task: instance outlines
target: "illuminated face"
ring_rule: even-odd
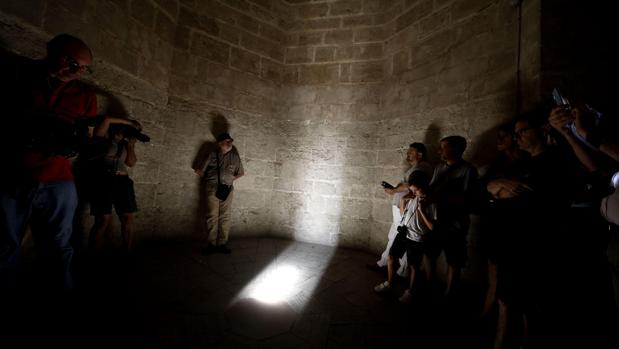
[[[223,140],[219,142],[218,143],[219,148],[220,148],[222,153],[225,154],[232,150],[232,145],[233,141],[229,139],[225,140]]]
[[[454,161],[458,159],[459,157],[456,151],[453,146],[451,146],[448,142],[444,141],[440,142],[439,154],[442,160],[445,161]]]
[[[411,147],[411,148],[408,149],[407,153],[407,157],[406,159],[408,163],[413,163],[418,162],[422,160],[423,154],[421,153],[416,149]]]
[[[514,134],[520,148],[525,151],[530,152],[535,148],[539,142],[536,130],[526,121],[518,121],[515,126]]]
[[[509,132],[503,131],[499,131],[497,137],[497,150],[500,152],[509,150],[513,148],[514,146],[514,141],[513,136]]]
[[[80,78],[84,73],[90,71],[89,67],[92,62],[92,57],[90,51],[84,46],[68,43],[70,44],[66,44],[59,56],[51,58],[52,62],[52,65],[50,69],[50,75],[64,82],[66,82]]]

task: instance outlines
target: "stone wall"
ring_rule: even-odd
[[[163,179],[167,184],[161,187],[161,196],[168,203],[165,230],[177,236],[201,230],[198,212],[203,209],[199,199],[201,188],[190,166],[199,148],[210,145],[218,133],[225,131],[230,132],[241,155],[247,175],[235,183],[233,229],[235,235],[265,235],[271,231],[271,212],[277,145],[280,141],[276,120],[281,112],[281,85],[285,50],[283,44],[286,39],[281,13],[287,12],[285,4],[278,1],[213,1],[182,1],[179,10],[179,22],[170,72],[169,107],[174,117],[170,120],[170,159],[165,165]],[[179,224],[179,215],[187,225]]]
[[[41,56],[45,41],[58,32],[74,33],[92,46],[96,58],[90,82],[100,90],[101,112],[126,113],[142,121],[153,142],[138,145],[138,163],[132,171],[140,207],[137,232],[143,237],[178,237],[200,232],[200,184],[190,168],[195,157],[220,131],[229,130],[243,159],[247,175],[236,183],[233,233],[237,235],[270,235],[379,251],[384,247],[391,218],[389,200],[379,187],[380,181],[399,182],[408,143],[424,141],[434,153],[441,136],[460,133],[472,142],[466,157],[481,165],[486,161],[485,150],[493,144],[493,126],[515,114],[517,42],[517,9],[506,1],[394,0],[179,0],[107,0],[78,2],[58,0],[4,1],[0,6],[1,41],[4,47],[29,56]],[[527,48],[536,46],[535,23],[533,19]],[[525,51],[535,67],[537,50]],[[540,7],[524,7],[524,15]],[[527,76],[536,76],[536,69],[531,67]]]
[[[45,56],[45,42],[58,33],[68,33],[78,36],[88,43],[94,53],[93,74],[84,78],[98,93],[99,113],[104,114],[128,115],[139,120],[153,140],[149,143],[137,145],[138,163],[131,171],[135,181],[140,212],[136,227],[142,237],[157,235],[155,228],[160,221],[160,204],[158,193],[163,186],[160,174],[162,159],[161,155],[170,151],[165,143],[166,127],[168,115],[168,92],[169,70],[172,59],[175,28],[178,18],[178,1],[98,1],[29,0],[25,1],[3,1],[0,5],[0,43],[5,49],[33,58]]]

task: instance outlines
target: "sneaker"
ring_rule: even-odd
[[[369,270],[380,273],[383,273],[386,268],[378,266],[376,263],[368,263],[367,265],[366,263],[366,268]]]
[[[405,290],[405,292],[398,298],[399,302],[404,303],[410,303],[412,299],[412,295],[410,291],[409,290]]]
[[[216,248],[214,245],[210,244],[209,244],[201,250],[201,255],[206,256],[211,254],[215,252],[216,252]]]
[[[374,291],[377,293],[383,293],[391,290],[391,286],[388,281],[386,281],[374,287]]]
[[[219,252],[225,254],[229,254],[231,253],[231,249],[229,248],[224,244],[225,245],[220,245],[216,247],[218,253]]]

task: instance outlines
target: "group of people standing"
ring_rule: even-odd
[[[9,53],[3,52],[0,62],[2,80],[0,95],[3,108],[3,135],[0,139],[0,149],[5,166],[0,174],[0,290],[19,291],[23,239],[29,226],[44,279],[40,285],[62,292],[74,289],[72,267],[75,249],[80,250],[83,245],[80,210],[88,204],[94,220],[88,239],[88,256],[95,260],[104,252],[105,237],[113,238],[109,231],[113,211],[118,215],[124,252],[131,252],[134,242],[133,221],[138,208],[133,182],[129,176],[129,168],[137,163],[136,141],[148,141],[140,123],[125,116],[118,117],[98,115],[97,98],[93,88],[79,80],[91,70],[93,59],[92,51],[81,39],[67,34],[60,34],[48,42],[45,59],[35,60]],[[244,174],[239,154],[232,144],[233,140],[227,132],[217,135],[217,146],[194,170],[202,178],[208,199],[207,227],[209,244],[202,250],[206,255],[215,252],[231,253],[227,246],[233,191],[233,182]]]
[[[617,247],[617,183],[619,160],[614,130],[608,123],[603,130],[594,122],[602,116],[584,103],[575,103],[569,108],[562,106],[536,110],[519,115],[516,121],[499,127],[496,140],[498,155],[479,177],[476,167],[461,158],[466,146],[465,138],[458,136],[445,137],[440,142],[441,161],[429,176],[425,145],[418,143],[411,144],[406,157],[410,167],[400,184],[395,189],[384,189],[387,194],[393,195],[393,223],[389,232],[387,246],[380,260],[367,268],[387,273],[387,279],[373,289],[381,294],[393,289],[395,273],[409,280],[399,301],[407,303],[436,288],[423,287],[435,284],[434,272],[437,258],[443,250],[448,266],[443,295],[449,299],[457,288],[460,270],[465,266],[467,251],[467,237],[471,213],[480,217],[479,252],[488,261],[487,288],[481,312],[482,318],[496,316],[495,348],[517,347],[528,341],[539,345],[562,337],[571,338],[560,331],[574,329],[573,335],[600,343],[612,337],[612,328],[617,325],[617,310],[613,295],[612,277],[606,252],[608,245]]]
[[[97,116],[97,99],[94,90],[79,80],[89,70],[94,57],[89,47],[81,39],[61,33],[48,42],[45,59],[35,60],[7,53],[3,54],[1,63],[3,119],[2,155],[5,165],[0,178],[0,287],[3,291],[18,290],[23,238],[29,226],[42,271],[41,286],[58,292],[73,290],[72,264],[75,249],[79,247],[81,233],[73,228],[81,217],[76,217],[76,210],[81,203],[88,201],[95,220],[89,239],[89,250],[96,254],[101,248],[102,236],[108,227],[113,206],[120,219],[124,246],[129,251],[133,242],[132,224],[137,205],[132,181],[129,177],[128,168],[136,164],[135,135],[142,127],[137,121],[123,118]]]

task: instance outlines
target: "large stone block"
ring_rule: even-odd
[[[302,66],[300,68],[300,77],[299,79],[300,83],[311,84],[319,84],[335,82],[339,80],[339,64],[326,64],[322,65]]]
[[[353,15],[355,16],[351,16],[343,17],[342,22],[342,26],[346,28],[351,27],[356,27],[371,26],[375,25],[374,20],[375,16],[373,15]]]
[[[364,60],[378,59],[382,57],[383,49],[383,44],[366,44],[364,45],[353,45],[353,59]]]
[[[260,26],[260,22],[250,16],[239,14],[236,21],[237,25],[241,27],[241,28],[253,33],[258,33],[259,31]]]
[[[264,207],[265,201],[265,193],[260,191],[251,189],[241,189],[235,190],[234,204],[233,205],[239,208],[259,208]]]
[[[371,42],[381,42],[386,39],[386,35],[385,31],[382,26],[377,26],[379,27],[361,28],[354,31],[354,43]]]
[[[261,57],[261,77],[276,82],[281,82],[283,73],[283,66],[282,65],[267,58]]]
[[[319,17],[324,17],[327,15],[329,8],[329,3],[319,3],[317,4],[306,4],[296,7],[298,17],[303,19]]]
[[[284,58],[284,51],[282,46],[276,43],[245,32],[243,32],[241,36],[241,45],[249,50],[263,54],[279,62],[283,62]]]
[[[175,38],[176,30],[176,24],[168,15],[161,11],[158,11],[156,16],[155,25],[155,31],[159,37],[168,42],[173,43]]]
[[[261,23],[260,30],[260,35],[281,44],[285,43],[286,39],[286,33],[280,29],[272,25]]]
[[[138,20],[142,24],[149,28],[153,28],[156,10],[153,4],[148,0],[135,0],[131,2],[131,16]]]
[[[334,61],[335,59],[335,54],[336,48],[334,47],[317,47],[315,51],[315,59],[314,57],[315,62],[327,62]]]
[[[189,50],[190,46],[191,34],[191,28],[184,26],[179,24],[176,29],[174,44],[174,46],[180,49],[187,50]]]
[[[215,36],[219,34],[219,23],[213,18],[209,16],[196,13],[187,9],[183,7],[180,12],[178,21],[179,25],[181,25],[199,30],[211,35]]]
[[[286,53],[286,64],[290,64],[307,63],[313,61],[313,55],[314,49],[311,47],[298,47],[294,48],[287,48]]]
[[[191,40],[191,53],[215,62],[227,65],[229,60],[230,52],[230,46],[227,44],[196,32],[193,32]]]
[[[298,45],[303,46],[314,45],[318,45],[322,44],[323,40],[323,36],[325,32],[305,32],[303,33],[299,33],[298,36]]]
[[[419,29],[420,33],[424,36],[428,34],[442,29],[446,27],[450,24],[451,14],[450,8],[445,8],[438,11],[423,19],[419,23]]]
[[[326,32],[325,37],[325,44],[348,44],[352,43],[353,31],[351,30],[335,30]]]
[[[232,47],[231,52],[230,65],[234,68],[240,69],[240,70],[254,74],[260,74],[260,56],[250,53],[250,52]]]
[[[351,64],[351,73],[350,78],[352,82],[370,82],[383,80],[382,79],[384,75],[383,68],[383,61],[375,61],[373,62],[360,62]]]
[[[274,13],[259,6],[254,5],[252,4],[248,13],[251,13],[252,16],[263,22],[266,22],[270,24],[276,24],[278,19],[278,18]]]
[[[179,4],[178,0],[156,0],[157,4],[170,15],[171,18],[176,19],[178,15],[179,8]]]
[[[353,46],[346,45],[344,46],[338,46],[336,49],[336,60],[342,61],[343,60],[352,60],[353,56]]]
[[[391,72],[395,75],[398,75],[409,69],[409,51],[407,50],[402,50],[404,51],[400,51],[393,56],[392,64],[393,64],[392,69],[394,70]]]
[[[217,19],[234,25],[239,15],[238,11],[221,3],[221,2],[213,0],[208,0],[206,1],[197,1],[197,12],[211,16]]]
[[[13,14],[23,19],[36,26],[41,26],[43,18],[45,7],[46,0],[32,0],[30,1],[4,1],[0,3],[0,9],[4,12],[8,13]]]
[[[352,15],[361,12],[362,4],[361,0],[341,0],[330,3],[330,9],[329,13],[331,16],[346,15]]]
[[[405,28],[418,21],[422,18],[428,15],[432,12],[432,6],[433,8],[432,0],[423,0],[420,1],[399,17],[396,20],[396,31],[399,31]]]
[[[314,19],[302,21],[301,24],[305,30],[310,30],[329,29],[333,29],[340,28],[340,18],[322,18],[318,19]]]

